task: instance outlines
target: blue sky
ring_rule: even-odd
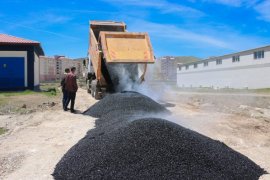
[[[141,32],[149,32],[155,55],[158,57],[166,55],[185,56],[195,56],[203,58],[230,53],[261,46],[270,45],[270,0],[184,0],[182,1],[164,0],[57,0],[1,0],[0,5],[1,9],[0,14],[0,32],[41,42],[46,54],[51,56],[56,54],[68,56],[74,58],[87,56],[88,40],[89,20],[109,20],[124,21],[128,26],[128,31]]]

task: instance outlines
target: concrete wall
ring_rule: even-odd
[[[220,57],[216,57],[215,59],[222,59],[222,64],[217,65],[215,60],[208,60],[208,66],[204,66],[204,61],[198,64],[196,69],[193,64],[190,64],[188,69],[186,69],[186,66],[180,66],[180,68],[177,68],[177,85],[180,87],[202,87],[225,88],[235,88],[239,89],[248,88],[252,89],[265,88],[270,88],[270,47],[260,49],[252,50],[248,51]],[[264,49],[264,58],[260,59],[254,59],[254,51],[259,51]],[[232,62],[232,56],[239,55],[240,57],[240,62]]]
[[[28,73],[27,64],[27,51],[0,51],[0,56],[3,57],[23,57],[24,59],[24,66],[25,70],[24,68],[25,76],[24,75],[25,82],[25,87],[29,86],[28,85],[28,80],[27,71]]]
[[[40,81],[42,82],[46,82],[55,81],[56,79],[56,60],[54,58],[50,57],[40,57]]]
[[[34,86],[39,86],[40,82],[40,61],[38,56],[35,52],[34,54],[35,58],[34,59]]]

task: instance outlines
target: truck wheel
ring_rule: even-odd
[[[92,97],[95,98],[95,96],[96,92],[92,90],[91,93]]]
[[[92,97],[96,99],[97,100],[101,99],[102,98],[102,94],[101,96],[102,92],[102,88],[101,90],[100,86],[97,85],[97,81],[96,80],[92,80],[91,85],[91,93]]]
[[[101,93],[102,95],[102,93],[100,88],[98,88],[100,87],[96,88],[95,97],[96,100],[100,100],[102,97]]]
[[[97,81],[96,80],[92,80],[91,83],[91,91],[90,89],[92,97],[95,98],[96,94],[96,92],[97,86],[96,88],[97,84]]]
[[[90,80],[87,80],[87,91],[90,95],[91,93],[91,87]]]

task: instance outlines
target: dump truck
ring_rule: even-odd
[[[125,87],[128,86],[135,86],[143,82],[147,68],[147,64],[154,63],[155,60],[150,39],[148,33],[136,32],[127,32],[125,22],[105,21],[90,21],[89,40],[89,45],[88,54],[89,58],[88,65],[88,74],[86,79],[88,91],[95,99],[100,99],[104,97],[107,92],[111,93],[123,91],[130,88]]]

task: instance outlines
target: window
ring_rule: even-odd
[[[217,59],[216,62],[217,65],[221,65],[222,64],[222,60],[221,59]]]
[[[257,59],[257,52],[254,52],[254,59]]]
[[[179,67],[178,65],[179,71],[181,71],[182,67],[180,65]]]
[[[206,62],[204,62],[204,67],[208,66],[208,61]]]
[[[240,62],[240,56],[233,56],[232,59],[233,64],[235,62]]]
[[[199,66],[196,64],[194,64],[194,68],[197,68]]]
[[[187,71],[189,69],[189,65],[187,65],[185,67]]]
[[[254,52],[254,59],[259,59],[264,58],[264,51],[263,50],[261,51]]]

